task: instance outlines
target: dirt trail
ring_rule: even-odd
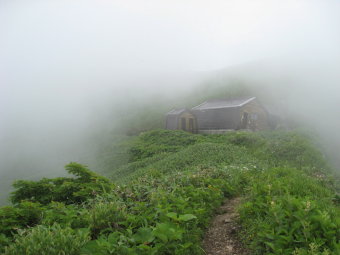
[[[211,225],[205,235],[203,242],[203,248],[207,255],[245,255],[249,254],[242,246],[240,242],[237,237],[237,232],[239,231],[239,227],[236,221],[238,215],[236,211],[237,206],[240,202],[240,198],[233,198],[233,199],[225,201],[218,211],[218,215],[212,220]]]

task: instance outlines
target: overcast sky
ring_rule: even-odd
[[[38,75],[48,79],[61,74],[66,78],[81,76],[110,75],[114,73],[129,73],[139,71],[183,71],[212,70],[259,59],[300,54],[327,54],[329,49],[338,49],[340,41],[340,1],[314,0],[206,0],[161,0],[42,0],[0,0],[1,64],[1,76],[5,78],[5,82],[19,82],[20,77],[27,78]]]

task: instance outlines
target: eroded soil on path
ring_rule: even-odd
[[[240,202],[240,198],[232,198],[234,199],[226,200],[223,204],[219,209],[217,215],[213,219],[209,228],[205,235],[203,242],[203,249],[207,255],[248,255],[249,253],[243,246],[239,239],[237,234],[241,230],[237,222],[238,215],[236,211],[237,207]]]

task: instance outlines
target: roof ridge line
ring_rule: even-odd
[[[204,101],[204,102],[192,108],[193,109],[197,108],[201,106],[206,103],[208,102],[206,101]]]
[[[245,101],[236,105],[225,106],[209,107],[205,109],[217,109],[230,108],[234,108],[241,107],[257,98],[255,97],[249,97],[251,98],[244,99],[242,100],[246,100]],[[192,110],[199,110],[200,107],[206,105],[204,104],[209,104],[209,100],[208,100],[206,101],[205,101],[199,105],[192,108]],[[221,99],[217,99],[219,100],[211,100],[210,103],[215,101],[215,102],[219,101],[223,102],[234,101],[236,100]],[[241,99],[236,99],[239,100]]]
[[[242,106],[246,104],[255,99],[257,98],[255,97],[254,97],[247,99],[247,100],[239,105],[238,104],[238,108],[240,106]]]

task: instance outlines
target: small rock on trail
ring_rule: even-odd
[[[248,251],[242,247],[242,243],[237,239],[237,233],[240,228],[236,221],[238,215],[236,211],[236,208],[240,202],[240,198],[233,198],[233,199],[225,201],[218,211],[218,215],[213,218],[210,226],[205,235],[203,242],[203,248],[206,255],[249,255]]]

